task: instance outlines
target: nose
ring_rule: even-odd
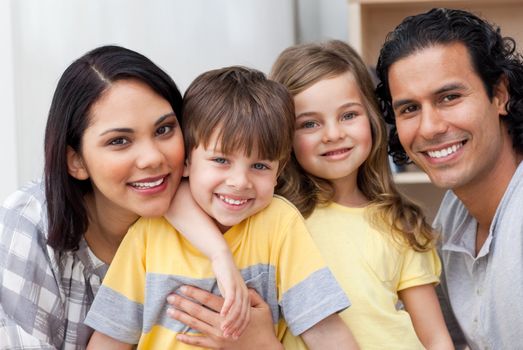
[[[446,132],[448,127],[447,123],[443,117],[436,108],[431,106],[427,106],[422,109],[419,124],[419,135],[428,140],[432,139]]]
[[[159,167],[164,163],[165,157],[162,151],[158,145],[152,140],[150,141],[145,141],[139,145],[137,145],[138,151],[136,160],[136,164],[137,168],[142,169],[155,169]]]
[[[324,143],[335,142],[345,137],[345,132],[341,126],[336,122],[329,122],[324,125],[323,135],[322,140]]]
[[[227,175],[226,185],[233,188],[237,190],[241,190],[248,189],[252,187],[252,183],[249,174],[249,169],[240,166],[236,166],[231,168]]]

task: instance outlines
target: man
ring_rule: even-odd
[[[448,324],[457,346],[464,339],[472,349],[506,349],[520,346],[523,333],[523,164],[523,59],[516,51],[514,39],[501,37],[499,30],[465,10],[434,9],[429,12],[406,18],[387,38],[379,57],[377,71],[380,82],[377,91],[387,122],[391,124],[390,152],[397,164],[412,160],[427,174],[436,186],[448,189],[435,220],[435,227],[441,231],[442,237],[440,250],[443,266],[441,289],[443,302],[448,301]],[[450,323],[453,315],[459,327]]]

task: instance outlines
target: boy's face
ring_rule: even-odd
[[[254,151],[249,158],[244,154],[243,150],[238,150],[232,154],[223,154],[220,150],[220,144],[216,143],[217,131],[212,136],[207,149],[201,144],[190,152],[184,175],[189,177],[190,188],[194,199],[205,212],[216,221],[222,232],[226,231],[232,226],[255,214],[265,208],[272,200],[277,178],[279,162],[259,159]]]
[[[426,48],[399,60],[391,66],[388,75],[398,134],[402,145],[411,159],[426,172],[436,186],[456,190],[466,189],[472,185],[496,182],[492,175],[506,152],[511,149],[510,135],[502,130],[503,125],[500,121],[500,115],[506,114],[505,106],[508,96],[506,85],[502,82],[495,88],[493,100],[489,99],[482,81],[474,70],[466,47],[461,42]]]

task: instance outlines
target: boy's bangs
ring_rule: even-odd
[[[253,111],[249,111],[253,113],[249,115],[232,115],[224,119],[220,126],[216,128],[219,132],[216,139],[219,145],[209,145],[214,147],[218,146],[224,154],[230,154],[241,150],[247,157],[254,156],[263,160],[280,160],[288,156],[290,152],[288,142],[284,142],[287,138],[285,133],[279,127],[275,127],[272,121],[263,119],[274,119],[269,115]]]

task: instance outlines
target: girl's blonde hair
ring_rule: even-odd
[[[303,44],[289,47],[280,54],[272,68],[271,78],[285,85],[293,96],[298,94],[321,80],[335,77],[347,72],[352,73],[358,85],[370,122],[373,142],[369,156],[358,170],[357,186],[370,201],[371,222],[377,224],[383,221],[390,225],[394,238],[398,235],[406,240],[410,246],[419,251],[424,251],[432,247],[434,236],[432,229],[427,223],[420,207],[400,194],[394,184],[388,161],[387,148],[387,133],[375,95],[373,82],[365,64],[357,53],[347,44],[338,40],[332,40],[324,43]],[[330,181],[308,174],[297,161],[293,151],[290,160],[279,179],[276,191],[295,204],[305,217],[309,216],[316,206],[326,205],[333,201],[334,188]]]

